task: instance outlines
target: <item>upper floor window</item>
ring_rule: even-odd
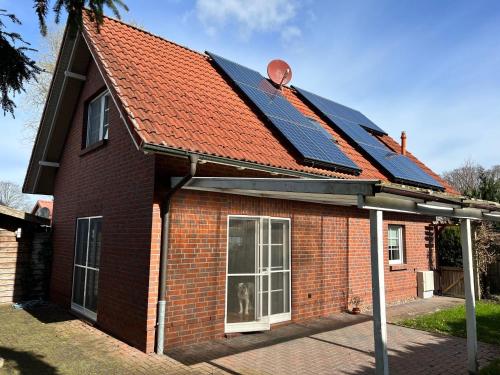
[[[108,138],[109,116],[108,117],[109,109],[109,92],[105,91],[89,103],[88,106],[86,134],[86,139],[85,146],[88,147],[100,141]]]
[[[399,225],[389,225],[388,234],[388,242],[389,260],[389,264],[404,264],[403,233],[403,226]]]

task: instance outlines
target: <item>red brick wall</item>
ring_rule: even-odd
[[[110,121],[108,143],[102,147],[84,155],[80,155],[85,101],[105,86],[96,66],[91,64],[87,73],[87,80],[81,95],[66,142],[55,184],[55,200],[53,221],[54,231],[54,253],[51,286],[51,299],[66,306],[70,306],[73,266],[76,217],[103,215],[103,221],[98,304],[98,326],[140,349],[149,350],[146,346],[146,332],[152,223],[152,206],[154,191],[154,157],[145,155],[137,150],[116,108],[111,101],[109,117]]]
[[[93,63],[87,72],[87,81],[80,98],[66,143],[55,185],[54,226],[54,257],[51,287],[51,299],[69,307],[71,295],[76,217],[103,215],[102,249],[99,282],[98,326],[148,353],[154,349],[161,225],[159,203],[168,176],[185,174],[188,162],[184,159],[147,156],[137,151],[115,107],[111,105],[109,143],[94,151],[80,156],[85,101],[105,85]],[[225,278],[227,214],[267,215],[292,218],[292,319],[296,321],[340,311],[345,308],[349,291],[362,296],[365,305],[370,304],[370,280],[369,229],[367,213],[357,209],[211,193],[182,191],[175,196],[172,205],[168,277],[167,324],[167,347],[205,340],[224,335]],[[387,222],[405,222],[408,269],[392,273],[386,266],[386,282],[389,301],[416,297],[416,269],[429,269],[429,264],[425,228],[430,219],[393,216],[386,216]],[[256,172],[238,171],[234,168],[203,165],[199,167],[199,175],[264,175]]]
[[[232,214],[243,215],[265,215],[291,218],[292,250],[292,320],[297,321],[345,310],[349,292],[362,297],[365,306],[371,304],[371,284],[369,222],[367,212],[352,208],[222,194],[180,191],[172,201],[168,278],[167,318],[166,337],[168,347],[186,344],[222,336],[224,331],[225,269],[226,256],[227,216]],[[387,224],[392,223],[405,224],[407,270],[390,271],[386,254],[386,289],[388,302],[402,300],[416,297],[416,269],[429,269],[429,247],[433,237],[427,238],[426,228],[431,218],[386,214],[384,218],[384,233],[387,238]]]

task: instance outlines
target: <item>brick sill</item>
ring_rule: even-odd
[[[405,264],[399,264],[397,265],[390,265],[390,271],[403,271],[408,269],[408,266]]]
[[[79,156],[82,156],[92,152],[103,147],[107,144],[108,140],[106,139],[104,139],[91,145],[81,150]]]

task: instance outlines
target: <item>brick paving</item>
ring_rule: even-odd
[[[330,317],[311,320],[303,323],[286,325],[268,332],[241,335],[236,337],[183,347],[167,352],[168,356],[147,355],[74,318],[63,310],[52,306],[34,309],[33,311],[13,310],[10,306],[2,305],[0,309],[0,356],[6,360],[0,374],[228,374],[268,375],[289,374],[372,374],[374,366],[372,321],[369,315],[336,314]],[[466,374],[466,344],[464,339],[424,332],[388,324],[389,359],[391,374]],[[392,321],[453,306],[464,301],[448,298],[435,298],[431,300],[421,300],[388,308],[388,320]],[[480,363],[484,365],[496,357],[500,357],[500,347],[479,343]]]
[[[0,374],[24,374],[28,375],[61,374],[76,374],[81,375],[104,374],[108,375],[121,374],[198,374],[202,371],[190,368],[169,357],[164,356],[148,355],[121,342],[77,319],[61,309],[53,306],[35,308],[30,312],[22,310],[15,310],[9,305],[0,305],[0,356],[6,361],[0,370]]]
[[[205,371],[213,370],[215,374],[309,374],[373,374],[374,368],[373,324],[369,315],[354,316],[347,314],[337,314],[327,318],[315,319],[302,324],[291,324],[268,332],[243,335],[229,339],[219,340],[172,350],[168,354],[193,368],[199,368]],[[425,332],[389,324],[388,331],[389,362],[391,374],[466,374],[466,339]],[[387,313],[389,323],[405,318],[432,312],[462,304],[464,300],[442,297],[436,297],[429,300],[418,300],[404,304],[389,307]],[[481,367],[500,356],[500,347],[479,342],[479,355]]]

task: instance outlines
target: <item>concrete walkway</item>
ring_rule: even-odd
[[[374,365],[372,324],[370,315],[337,314],[327,318],[314,319],[300,324],[291,324],[268,332],[248,334],[172,350],[165,356],[147,355],[74,318],[63,310],[53,306],[38,308],[31,311],[15,310],[3,304],[0,308],[0,357],[4,358],[5,362],[0,374],[192,374],[356,374],[372,374]],[[465,340],[389,325],[388,334],[391,374],[465,374]],[[389,320],[394,321],[401,317],[412,316],[452,306],[464,301],[448,298],[434,298],[426,301],[421,300],[388,308]],[[479,344],[481,366],[500,355],[500,348],[492,345]]]

